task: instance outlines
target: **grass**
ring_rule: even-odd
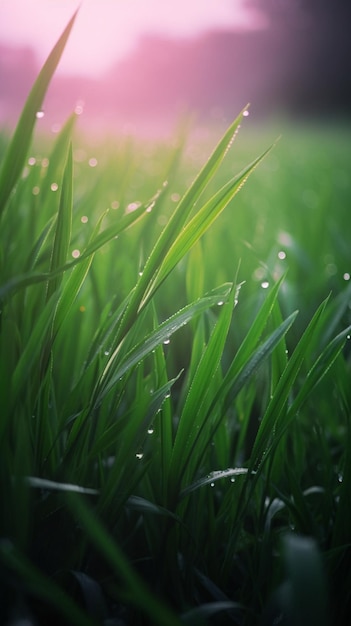
[[[35,83],[11,142],[2,138],[0,294],[1,475],[2,495],[0,559],[2,623],[109,625],[179,624],[347,624],[350,611],[350,486],[351,476],[350,393],[350,300],[349,137],[335,132],[327,136],[312,130],[291,134],[254,160],[251,149],[263,138],[255,129],[237,156],[232,143],[243,120],[245,107],[211,152],[198,141],[198,155],[181,130],[171,144],[124,139],[114,145],[91,145],[74,131],[75,116],[70,117],[52,147],[32,137],[36,116],[74,21],[73,17]]]

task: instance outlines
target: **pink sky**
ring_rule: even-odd
[[[251,29],[264,27],[264,17],[248,8],[246,0],[84,0],[80,2],[76,0],[0,0],[0,42],[9,45],[30,45],[35,49],[39,63],[43,62],[79,3],[80,9],[74,28],[59,66],[59,71],[67,73],[82,73],[95,76],[106,70],[113,61],[126,55],[133,47],[140,36],[146,33],[184,37],[198,34],[212,28]]]

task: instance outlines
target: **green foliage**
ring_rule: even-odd
[[[346,196],[349,148],[326,137],[330,160],[314,146],[321,137],[302,137],[305,161],[296,158],[296,138],[290,137],[252,161],[249,137],[242,151],[251,165],[242,166],[230,149],[246,109],[231,124],[205,164],[192,161],[185,148],[186,138],[181,130],[174,147],[121,140],[99,148],[97,173],[76,155],[75,116],[70,117],[57,138],[47,163],[33,158],[26,167],[35,119],[74,21],[73,17],[37,79],[3,159],[0,180],[1,216],[0,267],[0,469],[2,492],[0,527],[1,623],[132,624],[348,624],[349,596],[351,446],[349,232]],[[234,197],[259,164],[253,181]],[[233,159],[241,173],[233,176]]]

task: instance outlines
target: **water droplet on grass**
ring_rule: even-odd
[[[210,483],[211,488],[213,488],[215,485],[215,483],[213,482]]]
[[[167,339],[163,341],[164,346],[165,345],[169,345],[170,343],[170,339]]]
[[[58,189],[58,184],[54,182],[54,183],[51,184],[50,189],[54,192],[56,192]]]
[[[151,435],[154,433],[154,427],[152,426],[150,426],[147,431],[148,434]]]
[[[347,272],[343,274],[343,279],[346,281],[350,280],[350,273]]]
[[[81,218],[81,222],[85,224],[86,223],[88,222],[88,217],[86,216],[82,216]]]
[[[96,158],[95,157],[91,157],[93,158],[90,158],[88,162],[89,166],[93,168],[97,166],[98,162]]]
[[[269,286],[269,282],[267,281],[263,281],[261,284],[261,286],[263,289],[267,289]]]
[[[127,205],[126,209],[126,213],[129,213],[134,211],[138,208],[140,207],[141,203],[137,201],[136,202],[132,202]]]
[[[217,305],[220,306],[221,306],[225,303],[223,302],[225,301],[222,300],[218,301]]]
[[[33,187],[32,192],[33,195],[38,195],[40,192],[40,188],[38,186],[34,186],[36,187]]]
[[[144,456],[142,451],[140,451],[135,454],[137,455],[135,455],[138,460],[141,460],[143,457]]]
[[[43,118],[45,114],[43,110],[40,110],[36,112],[36,117],[37,119],[41,119]]]
[[[76,249],[72,251],[72,257],[74,258],[78,258],[80,255],[80,250]]]
[[[284,260],[286,257],[286,253],[283,251],[279,251],[278,253],[278,257],[280,260]]]
[[[34,157],[30,157],[28,160],[28,164],[31,166],[35,165],[36,163],[36,158]]]
[[[246,117],[250,116],[249,115],[249,111],[247,110],[246,110],[243,112],[243,116]]]

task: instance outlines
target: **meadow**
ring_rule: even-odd
[[[1,135],[0,206],[0,366],[1,412],[0,622],[11,626],[55,624],[120,626],[169,625],[348,625],[351,608],[351,445],[350,412],[351,258],[350,254],[351,132],[350,126],[287,125],[277,130],[253,125],[246,106],[221,137],[215,128],[202,137],[182,124],[168,141],[122,136],[99,142],[78,133],[74,112],[57,136],[36,133],[37,115],[73,24],[73,19],[50,55],[29,96],[13,137]]]

